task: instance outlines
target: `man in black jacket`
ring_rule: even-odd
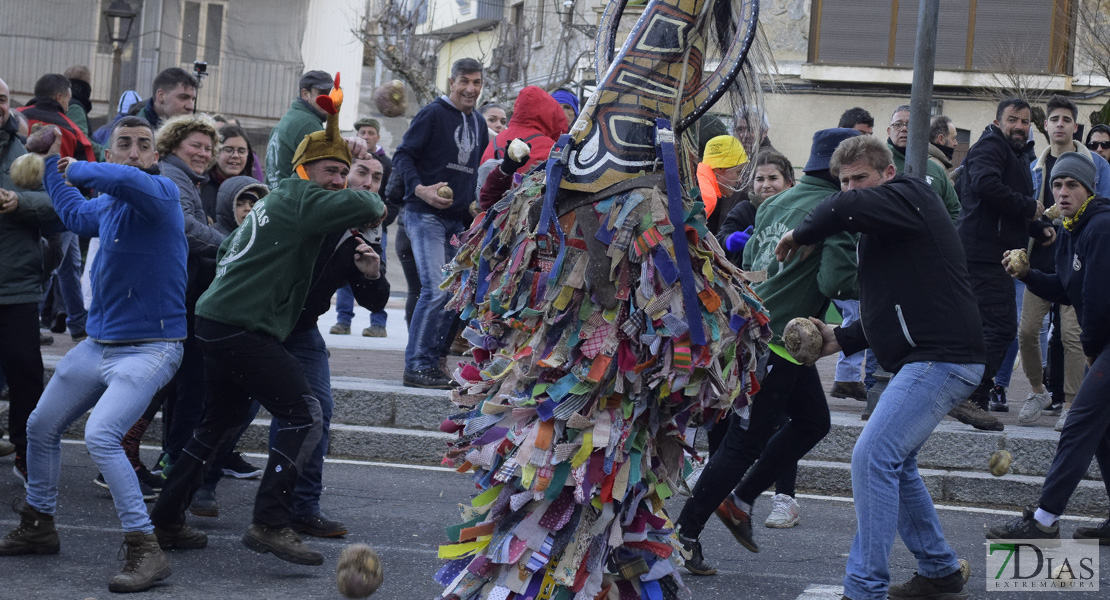
[[[987,539],[1059,539],[1059,521],[1068,501],[1089,468],[1092,457],[1096,458],[1103,473],[1110,472],[1110,403],[1106,402],[1110,387],[1106,373],[1110,368],[1110,286],[1105,275],[1110,271],[1110,207],[1106,199],[1094,195],[1095,166],[1088,157],[1070,152],[1059,155],[1051,173],[1051,183],[1055,201],[1063,218],[1063,228],[1055,256],[1056,273],[1043,273],[1012,261],[1008,252],[1003,260],[1004,267],[1009,274],[1024,281],[1031,292],[1047,300],[1074,306],[1080,325],[1080,338],[1090,371],[1079,388],[1062,431],[1056,453],[1045,480],[1037,507],[1008,523],[988,529]],[[1098,539],[1101,544],[1110,544],[1110,524],[1109,520],[1096,527],[1080,527],[1072,536],[1077,539]],[[1103,477],[1110,495],[1110,478]]]
[[[999,263],[1005,250],[1026,247],[1030,237],[1031,227],[1043,212],[1043,205],[1034,199],[1029,163],[1023,156],[1030,126],[1031,110],[1026,100],[1011,98],[998,103],[995,121],[985,129],[978,142],[972,147],[964,161],[964,173],[959,180],[959,195],[962,207],[957,228],[967,259],[967,269],[980,312],[986,349],[985,371],[981,383],[970,400],[980,409],[987,410],[988,394],[1003,357],[1016,335],[1017,319],[1014,284]],[[1049,241],[1049,226],[1035,232],[1039,241]],[[1004,428],[998,423],[997,430]]]
[[[815,245],[830,236],[845,231],[859,234],[858,258],[861,319],[854,324],[833,330],[814,318],[824,337],[823,356],[842,350],[850,354],[870,347],[883,368],[895,373],[858,440],[852,455],[852,484],[858,527],[848,560],[844,585],[844,597],[856,600],[946,597],[962,597],[965,564],[945,541],[934,505],[917,469],[916,453],[946,413],[972,393],[983,373],[984,345],[979,314],[968,280],[965,257],[948,214],[929,186],[919,179],[896,175],[892,154],[883,142],[868,135],[842,141],[833,156],[830,169],[840,179],[842,191],[819,203],[797,228],[784,234],[775,251],[779,260],[787,260],[802,246]],[[889,586],[889,558],[896,531],[919,562],[915,576],[905,584]]]

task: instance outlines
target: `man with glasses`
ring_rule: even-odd
[[[910,118],[910,105],[901,105],[894,110],[888,130],[888,145],[893,152],[895,166],[899,175],[903,174],[905,170],[905,156],[908,139],[908,130]],[[960,201],[945,170],[939,165],[932,161],[927,161],[925,179],[943,202],[954,224],[958,220],[961,206]]]
[[[1086,139],[1086,146],[1092,152],[1096,153],[1106,160],[1110,162],[1110,126],[1103,124],[1099,124],[1092,127]]]

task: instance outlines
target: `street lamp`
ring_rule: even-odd
[[[111,95],[109,101],[110,106],[119,99],[121,92],[120,78],[122,47],[128,41],[132,25],[137,14],[126,0],[114,0],[103,12],[108,40],[112,45],[112,76]]]

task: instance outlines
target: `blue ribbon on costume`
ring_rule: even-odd
[[[555,263],[548,276],[549,286],[557,283],[559,274],[565,255],[565,237],[558,219],[556,208],[556,199],[565,168],[572,148],[572,138],[567,134],[563,134],[552,148],[546,165],[545,196],[536,237],[541,236],[546,239],[539,241],[545,244],[551,228],[554,228],[559,241],[559,249]]]
[[[706,339],[702,321],[700,303],[695,285],[691,258],[685,231],[685,224],[682,199],[682,188],[674,142],[674,136],[669,120],[658,117],[656,131],[656,149],[658,158],[663,162],[668,201],[668,216],[673,227],[672,238],[685,310],[692,344],[702,346],[706,346]]]

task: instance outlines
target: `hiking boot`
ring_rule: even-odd
[[[214,490],[199,488],[194,494],[189,510],[192,515],[203,517],[210,517],[214,518],[219,516],[219,507]]]
[[[867,402],[867,390],[862,382],[848,382],[834,381],[834,385],[830,391],[830,395],[835,398],[851,398],[860,401]]]
[[[1059,522],[1055,523],[1049,528],[1041,524],[1034,518],[1034,509],[1026,508],[1021,517],[1016,517],[1005,524],[989,528],[986,533],[986,538],[992,540],[1022,539],[1033,540],[1043,539],[1050,540],[1060,540],[1059,527]]]
[[[434,389],[450,389],[454,386],[454,381],[437,368],[432,367],[416,371],[405,369],[403,377],[403,385],[407,387],[412,387]]]
[[[1006,388],[996,385],[989,390],[989,410],[992,412],[1009,412],[1006,394]]]
[[[319,512],[313,515],[301,517],[295,516],[291,526],[296,532],[324,538],[341,537],[347,534],[348,530],[345,524],[329,518],[321,512]]]
[[[140,477],[138,483],[144,501],[153,501],[157,499],[160,490],[155,490]],[[93,483],[110,492],[110,489],[103,476],[102,473],[98,473],[97,477],[93,479]]]
[[[16,452],[16,446],[10,442],[5,440],[0,440],[0,457],[7,456]]]
[[[1068,409],[1062,409],[1059,417],[1054,427],[1054,431],[1061,432],[1065,426],[1069,411]]]
[[[1006,426],[996,418],[980,408],[970,400],[965,400],[950,411],[949,415],[961,422],[972,426],[977,429],[989,431],[1003,431]]]
[[[771,512],[764,523],[765,527],[772,528],[790,528],[796,526],[800,521],[800,508],[794,497],[784,494],[775,494],[772,499],[773,504],[773,508]]]
[[[1018,421],[1021,424],[1031,424],[1037,421],[1042,415],[1042,411],[1051,404],[1051,397],[1048,392],[1036,393],[1030,392],[1027,397],[1023,406],[1019,414]]]
[[[39,512],[24,502],[21,508],[17,511],[20,516],[20,525],[0,539],[0,556],[10,556],[28,554],[57,554],[60,549],[60,543],[54,521],[54,516]]]
[[[118,593],[139,592],[148,589],[157,582],[165,579],[173,573],[168,559],[159,547],[158,540],[153,533],[149,534],[141,532],[125,532],[125,539],[120,551],[126,553],[126,563],[122,571],[109,581],[109,591]]]
[[[21,481],[24,488],[26,489],[28,480],[28,474],[25,457],[17,452],[14,457],[12,471],[15,476]]]
[[[232,452],[225,461],[222,467],[222,475],[238,479],[254,479],[262,476],[264,469],[254,466],[245,459],[240,452]]]
[[[888,590],[888,600],[962,600],[970,597],[970,591],[964,588],[970,575],[970,566],[966,560],[960,559],[960,568],[956,571],[943,577],[935,578],[924,577],[916,572],[910,580],[903,584],[891,585]]]
[[[380,325],[372,325],[362,330],[362,336],[367,337],[383,338],[387,337],[387,331],[385,327]]]
[[[1100,545],[1110,545],[1110,519],[1107,519],[1097,526],[1091,527],[1078,527],[1073,534],[1073,539],[1089,539],[1098,540]]]
[[[682,546],[680,553],[684,560],[684,567],[691,573],[695,575],[703,576],[716,575],[717,569],[706,562],[703,556],[701,543],[696,539],[689,539],[679,535],[679,540]]]
[[[350,324],[341,323],[337,323],[329,329],[329,333],[335,335],[348,335],[351,333]]]
[[[323,565],[323,555],[304,544],[291,527],[272,528],[257,524],[252,524],[242,538],[242,542],[248,549],[260,553],[272,553],[278,558],[292,563],[306,565]]]
[[[745,548],[754,553],[759,553],[759,545],[754,541],[750,514],[737,507],[731,500],[727,498],[714,512],[729,530],[737,541]]]
[[[175,527],[163,527],[155,526],[154,531],[159,547],[165,550],[174,549],[188,550],[193,549],[202,549],[206,547],[208,539],[205,533],[186,524]]]

